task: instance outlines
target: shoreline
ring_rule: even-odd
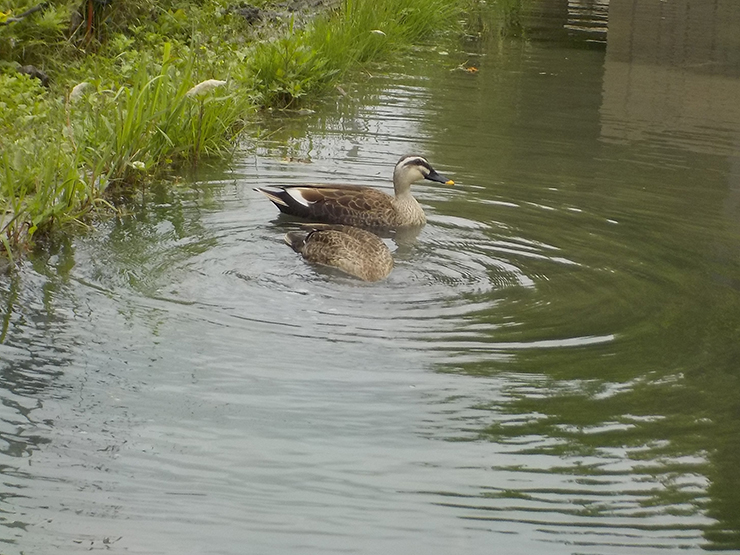
[[[378,0],[374,1],[318,0],[225,4],[219,0],[207,0],[197,5],[165,0],[152,0],[144,7],[127,0],[116,3],[88,3],[90,13],[70,12],[52,2],[3,27],[15,41],[0,43],[0,132],[0,255],[12,264],[34,245],[34,239],[61,228],[84,226],[113,211],[110,192],[135,191],[143,184],[164,178],[165,172],[203,159],[227,159],[253,113],[262,109],[297,109],[333,94],[340,83],[354,80],[362,68],[381,66],[418,43],[461,37],[471,10],[482,9],[480,0]],[[29,39],[41,19],[57,21],[54,43],[41,45]]]

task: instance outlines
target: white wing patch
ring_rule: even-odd
[[[303,197],[300,189],[296,188],[287,188],[286,193],[299,203],[307,207],[314,203],[308,200]]]

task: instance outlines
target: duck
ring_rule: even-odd
[[[333,224],[313,223],[304,225],[302,231],[290,231],[284,237],[284,241],[310,263],[333,267],[347,274],[369,282],[379,281],[385,278],[391,273],[394,263],[389,249],[380,237],[366,230],[357,227]]]
[[[424,211],[411,193],[411,185],[423,179],[454,186],[454,181],[438,173],[425,158],[419,155],[410,154],[401,157],[395,166],[393,173],[394,196],[369,187],[354,185],[287,185],[272,187],[259,187],[254,190],[263,194],[283,213],[318,222],[353,226],[371,230],[422,227],[426,222]]]

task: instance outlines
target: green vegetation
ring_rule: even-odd
[[[254,111],[266,107],[289,109],[327,92],[359,68],[386,60],[416,42],[461,31],[465,14],[480,14],[481,0],[342,0],[324,6],[317,16],[315,2],[305,4],[303,13],[299,2],[271,6],[262,1],[253,6],[228,0],[205,0],[196,4],[185,0],[90,0],[78,1],[0,0],[0,249],[11,258],[33,243],[33,237],[63,223],[83,223],[99,207],[109,208],[106,191],[135,190],[135,184],[161,177],[171,167],[231,152],[241,129]]]

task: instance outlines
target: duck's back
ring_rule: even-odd
[[[368,231],[352,226],[311,224],[312,229],[309,233],[289,232],[286,236],[286,242],[303,255],[305,259],[313,263],[334,267],[366,281],[376,281],[387,277],[393,267],[393,259],[387,246],[379,237]]]
[[[395,206],[394,197],[375,189],[369,187],[349,185],[291,185],[278,187],[256,189],[268,197],[278,208],[281,212],[295,216],[321,222],[354,226],[366,228],[392,228],[404,225]]]

